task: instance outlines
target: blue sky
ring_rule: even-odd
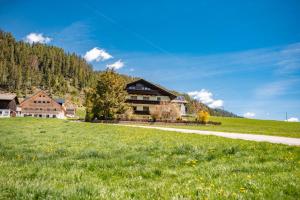
[[[43,41],[63,48],[67,51],[74,52],[85,57],[86,53],[97,47],[96,51],[90,53],[96,53],[97,59],[89,59],[95,69],[104,69],[108,66],[117,67],[119,72],[140,77],[156,82],[169,88],[183,92],[193,92],[194,96],[212,106],[215,105],[238,114],[256,118],[284,120],[286,111],[289,117],[300,118],[300,0],[280,0],[218,1],[214,0],[182,1],[166,0],[140,1],[134,0],[120,1],[32,1],[0,0],[0,28],[13,33],[17,39],[22,40],[32,33],[48,39]]]

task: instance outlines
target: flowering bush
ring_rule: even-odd
[[[198,121],[202,123],[207,124],[209,120],[210,115],[209,114],[207,111],[204,111],[202,110],[198,112],[197,115],[196,121]]]

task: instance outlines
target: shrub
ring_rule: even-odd
[[[133,111],[132,107],[127,107],[126,109],[125,107],[125,112],[123,114],[119,114],[118,117],[118,119],[126,120],[130,120],[134,118],[133,115]]]
[[[180,111],[178,107],[174,104],[165,102],[166,103],[162,103],[159,105],[154,106],[150,111],[150,114],[153,120],[153,121],[160,120],[175,120],[180,119]]]
[[[196,121],[198,121],[204,124],[207,124],[209,120],[210,115],[209,114],[207,111],[204,111],[202,110],[198,112],[197,115]]]

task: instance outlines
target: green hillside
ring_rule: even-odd
[[[95,81],[95,76],[92,67],[82,58],[74,54],[67,53],[62,49],[57,47],[40,44],[35,44],[31,45],[22,41],[16,41],[12,34],[0,31],[0,86],[2,90],[14,92],[18,93],[20,95],[25,95],[32,92],[33,88],[40,88],[46,90],[55,95],[62,95],[66,93],[76,93],[86,87],[92,85]]]
[[[297,199],[300,195],[300,147],[227,139],[218,137],[140,129],[91,123],[82,123],[51,119],[19,118],[0,119],[0,199]]]

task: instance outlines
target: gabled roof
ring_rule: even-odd
[[[126,90],[129,86],[134,85],[137,83],[142,83],[149,86],[150,87],[157,90],[166,95],[171,97],[171,99],[173,99],[177,97],[178,96],[174,94],[165,88],[156,84],[153,83],[145,80],[143,79],[140,79],[136,80],[127,84],[126,88]]]
[[[27,101],[33,97],[38,95],[41,94],[42,94],[53,100],[53,103],[54,101],[57,105],[61,106],[61,105],[51,98],[45,91],[41,90],[37,92],[32,95],[33,96],[28,97],[23,101],[22,101],[20,105],[22,106],[23,103]]]
[[[7,93],[3,93],[1,94],[0,95],[0,100],[12,100],[17,96],[15,94]]]
[[[0,96],[0,100],[3,100],[10,101],[14,99],[15,99],[17,104],[19,104],[18,98],[17,98],[16,94],[8,93],[1,93]]]

